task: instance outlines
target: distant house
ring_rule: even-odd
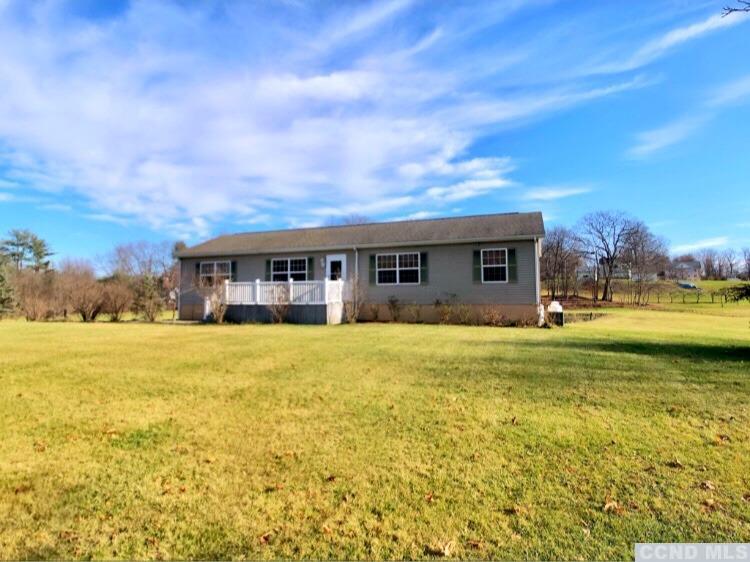
[[[580,267],[576,270],[576,274],[578,281],[585,281],[589,280],[594,281],[598,278],[603,279],[605,275],[605,265],[601,260],[599,266],[597,267],[590,265]],[[614,268],[611,275],[611,279],[632,279],[631,267],[627,264],[617,264]]]
[[[697,260],[692,260],[688,261],[673,261],[670,266],[669,272],[671,277],[675,279],[688,280],[697,280],[701,278],[702,268],[701,263]]]
[[[179,313],[181,319],[200,319],[210,312],[201,287],[223,285],[228,306],[227,319],[238,321],[268,321],[268,307],[282,288],[290,301],[289,321],[315,323],[335,323],[341,320],[342,302],[355,299],[367,305],[360,308],[363,319],[388,319],[395,308],[407,306],[425,322],[438,321],[438,303],[462,304],[475,315],[493,306],[508,319],[533,318],[540,300],[539,256],[545,231],[541,212],[500,214],[245,233],[221,236],[179,252],[181,271]]]

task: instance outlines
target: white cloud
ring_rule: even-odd
[[[678,119],[661,127],[637,134],[637,144],[629,149],[628,154],[631,158],[644,158],[660,150],[675,144],[685,139],[702,126],[707,120],[709,116],[704,115],[690,116]]]
[[[720,236],[718,237],[708,238],[689,243],[677,245],[671,248],[672,253],[677,254],[681,254],[693,252],[698,250],[725,246],[729,244],[729,238],[726,236]]]
[[[712,97],[708,100],[708,105],[713,106],[722,106],[739,102],[744,101],[750,97],[750,75],[745,76],[725,84],[718,88]]]
[[[588,193],[592,190],[586,187],[566,187],[546,187],[534,188],[526,192],[524,196],[525,199],[536,201],[550,201],[577,195]]]
[[[13,196],[11,194],[7,193],[0,192],[0,202],[7,202],[13,200]]]
[[[303,4],[274,4],[272,8],[240,2],[228,8],[228,20],[199,3],[135,2],[123,14],[96,22],[67,16],[64,3],[35,4],[18,2],[0,13],[0,163],[7,185],[24,185],[52,196],[78,195],[95,211],[88,219],[149,226],[182,237],[206,236],[219,221],[253,224],[290,215],[300,221],[349,214],[406,213],[410,207],[432,213],[453,203],[516,187],[511,160],[502,157],[470,158],[476,142],[495,132],[580,104],[645,86],[650,81],[635,75],[615,82],[564,80],[504,89],[504,73],[532,66],[527,50],[506,50],[473,41],[473,35],[524,7],[524,2],[447,7],[440,13],[407,0],[325,6],[312,11]],[[413,17],[410,25],[401,17],[417,8],[430,18]],[[495,62],[491,70],[476,60]]]
[[[69,212],[73,210],[73,207],[69,205],[60,203],[50,203],[48,204],[43,204],[38,207],[41,210],[53,211],[64,212]]]
[[[721,29],[731,27],[750,20],[750,14],[744,13],[734,13],[726,16],[716,13],[707,18],[689,25],[673,29],[649,41],[639,48],[628,58],[619,62],[607,63],[597,68],[597,72],[622,72],[639,68],[657,59],[682,44]]]

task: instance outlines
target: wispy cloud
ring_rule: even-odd
[[[71,205],[59,203],[50,203],[48,204],[43,204],[38,206],[39,210],[62,212],[70,212],[74,209]]]
[[[750,75],[746,75],[736,80],[725,84],[718,88],[708,101],[707,104],[712,107],[719,107],[747,100],[750,96]]]
[[[707,121],[708,117],[704,115],[690,116],[678,119],[661,127],[647,131],[638,134],[636,144],[628,150],[628,155],[632,158],[644,158],[658,151],[675,144],[685,139],[698,129]]]
[[[7,202],[12,200],[13,198],[12,194],[0,192],[0,202]]]
[[[587,187],[562,187],[541,187],[531,189],[524,194],[524,199],[535,201],[550,201],[564,198],[582,194],[588,193],[592,190]]]
[[[644,158],[663,149],[683,141],[699,130],[716,116],[724,107],[750,100],[750,75],[746,75],[721,85],[704,95],[704,99],[691,113],[678,118],[660,127],[636,134],[636,144],[628,150],[627,155],[634,159]]]
[[[352,213],[386,215],[446,211],[456,202],[522,188],[511,160],[500,155],[480,158],[471,155],[476,144],[487,137],[573,107],[640,89],[652,83],[648,75],[594,76],[579,73],[529,80],[525,74],[555,51],[555,67],[575,69],[581,63],[578,57],[540,39],[523,45],[479,40],[487,29],[534,7],[537,2],[449,3],[439,10],[411,0],[324,4],[311,10],[306,4],[227,2],[225,12],[201,4],[158,0],[130,3],[125,10],[97,20],[70,14],[67,2],[30,3],[11,0],[0,14],[0,164],[5,182],[54,197],[74,194],[76,203],[98,211],[87,218],[127,225],[144,225],[183,237],[205,236],[220,221],[252,225],[280,215],[307,223]],[[688,40],[739,21],[709,21],[673,31],[641,47],[635,58],[648,61]],[[551,200],[563,195],[539,192],[536,201]]]
[[[750,20],[750,14],[737,12],[724,17],[717,13],[697,22],[670,30],[655,38],[648,41],[639,48],[629,57],[621,61],[606,63],[595,69],[600,72],[622,72],[639,68],[648,64],[668,53],[680,45],[699,38],[713,32],[740,24]]]
[[[729,238],[725,236],[702,239],[691,243],[682,244],[674,246],[671,249],[672,253],[679,254],[692,252],[704,249],[722,247],[729,244]]]

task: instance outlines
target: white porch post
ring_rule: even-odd
[[[255,284],[255,288],[254,303],[252,304],[260,304],[260,279],[256,279]]]

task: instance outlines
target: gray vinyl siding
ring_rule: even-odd
[[[386,303],[391,296],[395,296],[401,303],[433,304],[437,298],[444,302],[452,297],[459,302],[470,304],[536,304],[536,283],[538,266],[536,262],[533,241],[524,241],[504,242],[500,241],[495,243],[450,245],[397,248],[368,249],[360,252],[360,278],[366,294],[365,300],[369,302]],[[429,279],[427,285],[369,285],[369,256],[373,254],[406,252],[427,252],[428,256]],[[516,248],[518,275],[516,283],[491,283],[479,284],[473,282],[473,251],[489,248]]]
[[[392,295],[403,303],[432,304],[438,299],[445,301],[454,298],[458,302],[470,304],[537,304],[538,261],[535,257],[534,242],[529,240],[475,244],[452,244],[389,248],[365,249],[359,250],[359,278],[366,302],[385,304]],[[192,287],[196,263],[200,261],[218,261],[227,260],[236,262],[236,280],[243,282],[265,280],[266,259],[292,257],[314,257],[314,280],[325,279],[325,257],[329,254],[347,254],[347,280],[353,280],[356,260],[354,251],[334,251],[304,252],[199,258],[182,258],[181,263],[181,309],[202,304],[202,299]],[[428,256],[429,279],[426,285],[369,285],[369,255],[381,253],[402,253],[406,252],[426,252]],[[517,283],[506,283],[479,284],[473,282],[473,251],[489,248],[515,248],[517,263]]]

